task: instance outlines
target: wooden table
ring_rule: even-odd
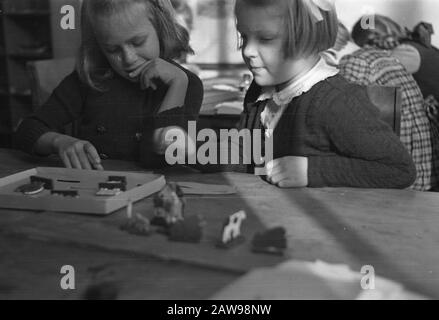
[[[400,282],[408,289],[434,298],[439,298],[439,194],[417,192],[406,190],[386,190],[339,188],[305,189],[282,189],[269,185],[256,176],[233,173],[219,174],[199,174],[192,171],[172,168],[164,172],[168,180],[226,184],[236,186],[238,194],[225,196],[187,196],[187,213],[203,213],[207,221],[202,242],[198,244],[171,243],[161,234],[144,237],[127,234],[119,229],[125,215],[124,209],[105,217],[100,217],[52,212],[40,212],[0,209],[0,299],[25,298],[56,298],[71,299],[83,297],[90,285],[108,285],[117,292],[119,298],[158,298],[179,299],[206,298],[252,268],[275,265],[284,260],[291,259],[310,261],[321,260],[331,263],[343,263],[358,271],[364,265],[372,265],[378,275]],[[256,231],[282,224],[287,229],[288,249],[284,257],[257,255],[250,252],[249,241]],[[242,229],[247,241],[241,246],[228,250],[217,249],[214,245],[219,236],[223,220],[227,215],[242,209],[246,210],[248,217]],[[0,177],[37,166],[59,166],[58,160],[33,158],[16,151],[0,149]],[[75,266],[77,283],[75,291],[62,291],[59,286],[61,266],[69,264]],[[105,161],[105,169],[140,171],[138,164],[116,161]],[[152,199],[145,199],[135,204],[134,211],[152,213]]]

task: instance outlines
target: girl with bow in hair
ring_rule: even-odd
[[[414,182],[416,172],[410,156],[390,127],[379,119],[379,113],[369,100],[365,88],[348,82],[338,74],[338,69],[327,64],[320,54],[334,45],[337,34],[338,24],[334,4],[327,0],[236,0],[235,10],[242,54],[245,63],[253,75],[254,80],[247,93],[239,128],[262,129],[265,133],[265,139],[273,138],[273,159],[265,164],[266,180],[280,187],[335,187],[406,188]],[[256,169],[254,164],[245,168],[249,171]]]

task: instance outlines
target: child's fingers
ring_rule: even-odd
[[[149,66],[142,70],[140,77],[141,87],[142,90],[149,88],[153,88],[151,89],[156,90],[157,88],[158,87],[154,84],[153,79],[158,77],[158,75],[157,71],[153,68]]]
[[[278,164],[279,165],[277,165],[273,167],[269,170],[267,170],[267,176],[269,176],[271,178],[277,175],[281,174],[285,171],[283,167],[284,166],[282,166]]]
[[[186,154],[187,148],[185,143],[187,135],[183,128],[171,126],[170,127],[160,128],[155,130],[154,137],[155,151],[159,154],[165,154],[168,147],[172,144],[179,149],[183,149],[185,150],[184,154]],[[175,145],[176,141],[183,141],[183,145]],[[180,137],[180,139],[177,138]]]
[[[134,78],[141,74],[144,69],[150,65],[153,60],[151,60],[144,63],[135,70],[130,73],[129,72],[129,77]]]
[[[85,150],[78,150],[77,155],[78,155],[78,159],[80,163],[82,169],[91,170],[91,165],[87,156]]]
[[[66,152],[72,167],[73,168],[81,169],[82,167],[79,160],[77,155],[75,151],[74,150],[70,150]]]
[[[283,188],[289,188],[296,187],[298,186],[294,183],[295,182],[288,179],[284,179],[286,180],[283,180],[278,183],[277,182],[278,187]]]
[[[283,173],[281,172],[271,176],[270,179],[271,183],[273,184],[277,184],[286,179],[287,179],[286,175]]]
[[[101,164],[101,159],[96,149],[91,143],[87,142],[84,146],[84,149],[88,158],[94,169],[99,170],[103,170],[103,166]]]
[[[141,90],[143,90],[149,87],[150,76],[148,74],[148,70],[150,70],[152,63],[151,65],[151,61],[147,61],[149,62],[145,63],[140,67],[130,74],[130,77],[132,74],[132,78],[136,78],[137,77],[140,83]]]
[[[69,158],[65,152],[62,152],[59,154],[61,159],[63,163],[66,168],[72,168],[72,165]]]
[[[298,181],[295,180],[294,177],[292,177],[288,176],[285,172],[281,172],[276,174],[271,177],[269,182],[282,188],[298,187]]]
[[[265,167],[266,167],[266,174],[267,178],[271,179],[275,174],[280,174],[278,173],[282,172],[282,168],[281,163],[279,159],[275,159],[268,162]]]
[[[140,86],[141,90],[144,90],[148,88],[149,87],[149,83],[150,81],[147,75],[143,72],[142,73],[139,78]]]

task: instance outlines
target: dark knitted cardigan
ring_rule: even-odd
[[[416,175],[415,167],[409,154],[388,125],[379,119],[379,110],[369,101],[365,87],[348,83],[342,76],[336,75],[318,83],[309,91],[293,99],[285,110],[274,131],[273,155],[274,159],[289,156],[302,156],[308,158],[308,187],[341,187],[388,188],[407,188],[414,182]],[[253,82],[246,96],[244,111],[241,116],[239,128],[261,129],[260,114],[264,110],[266,102],[255,102],[260,93],[260,88]],[[253,172],[254,165],[235,165],[220,168],[226,170]]]
[[[152,135],[154,129],[174,125],[186,128],[188,120],[197,120],[203,97],[203,87],[199,77],[181,67],[187,75],[189,81],[184,105],[161,113],[156,113],[166,92],[166,88],[162,85],[155,91],[151,89],[141,90],[138,83],[133,83],[117,75],[105,82],[107,90],[103,92],[96,91],[82,83],[76,71],[67,76],[53,92],[48,101],[31,115],[25,118],[17,129],[14,139],[16,147],[29,153],[33,152],[34,145],[41,135],[50,131],[62,132],[63,127],[75,121],[79,122],[77,137],[91,142],[102,156],[106,158],[141,161],[147,166],[160,166],[164,164],[164,157],[157,155],[153,152]]]
[[[430,95],[434,95],[435,99],[439,101],[439,77],[438,73],[439,67],[439,49],[433,46],[429,47],[414,41],[406,41],[402,43],[406,43],[416,48],[420,54],[421,62],[419,70],[415,73],[413,75],[421,90],[423,94],[424,98],[426,98]]]

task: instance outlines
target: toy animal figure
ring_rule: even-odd
[[[266,230],[265,231],[256,233],[252,241],[252,251],[256,253],[262,253],[279,255],[283,255],[284,251],[287,247],[286,231],[284,227],[280,226]]]
[[[123,230],[127,231],[129,233],[139,235],[150,235],[151,231],[150,226],[150,222],[147,218],[142,215],[138,213],[137,213],[132,217],[130,218],[120,227],[122,231]]]
[[[246,212],[241,210],[229,216],[225,221],[223,225],[221,237],[217,244],[217,247],[222,248],[229,248],[232,246],[238,245],[244,241],[244,237],[241,234],[241,225],[243,220],[246,219]]]
[[[180,187],[175,183],[171,182],[166,185],[163,189],[154,196],[154,219],[156,222],[161,220],[164,222],[164,226],[169,226],[179,221],[184,220],[184,213],[185,201],[183,197],[183,193]]]
[[[150,223],[149,219],[148,219],[141,214],[137,213],[133,214],[133,204],[130,199],[127,204],[127,217],[126,221],[122,224],[120,228],[125,231],[129,233],[139,235],[143,235],[148,236],[151,232]]]
[[[246,216],[245,212],[241,210],[229,216],[229,217],[226,221],[223,228],[222,241],[223,243],[227,243],[240,236],[241,234],[240,230],[242,221],[246,218]]]
[[[190,215],[186,216],[184,220],[181,220],[172,225],[169,229],[169,240],[173,241],[182,242],[197,243],[201,241],[203,234],[203,228],[206,223],[201,215]]]

